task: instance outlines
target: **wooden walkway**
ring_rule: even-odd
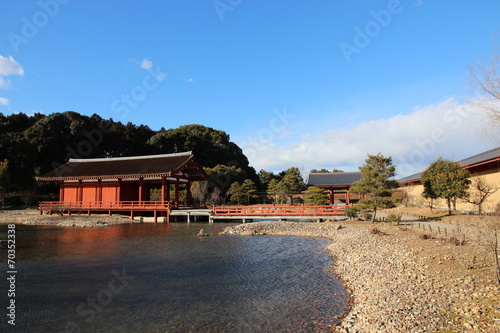
[[[93,212],[106,212],[110,215],[119,212],[125,212],[129,213],[132,220],[138,215],[152,212],[155,224],[159,219],[165,222],[170,222],[172,216],[182,216],[186,218],[187,222],[190,222],[192,217],[196,220],[202,216],[207,216],[210,223],[216,220],[241,220],[245,223],[247,220],[264,219],[297,220],[316,220],[321,221],[322,219],[334,216],[344,215],[344,209],[352,205],[297,206],[291,206],[287,205],[279,206],[216,206],[211,209],[202,209],[190,207],[179,207],[177,202],[167,201],[132,201],[110,202],[50,202],[46,201],[39,204],[40,214],[66,213],[70,215],[74,212],[83,212],[89,215]]]
[[[323,206],[219,206],[213,207],[212,211],[211,222],[215,219],[221,219],[225,220],[232,219],[241,219],[244,223],[246,220],[263,219],[296,220],[316,220],[321,221],[323,218],[328,217],[343,215],[346,207],[350,207],[352,205],[327,205]]]

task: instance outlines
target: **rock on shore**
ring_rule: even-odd
[[[492,266],[487,261],[487,253],[481,252],[481,247],[470,244],[460,249],[436,237],[425,239],[419,236],[419,230],[386,225],[378,226],[380,233],[371,233],[374,226],[366,223],[319,223],[273,222],[257,222],[226,228],[222,234],[243,235],[282,235],[324,237],[333,241],[327,249],[336,260],[332,269],[346,284],[351,293],[352,301],[352,308],[339,326],[334,329],[339,332],[500,332],[500,288],[490,279],[491,273],[487,268]],[[477,269],[468,269],[462,263],[468,260],[467,256],[481,256],[481,263],[477,263]]]

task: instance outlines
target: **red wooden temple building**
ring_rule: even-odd
[[[353,200],[356,202],[363,197],[359,195],[354,195],[350,193],[350,188],[354,182],[361,179],[361,172],[334,172],[332,173],[310,173],[308,177],[307,186],[315,186],[329,191],[329,198],[328,203],[331,204],[340,203],[349,205]]]
[[[53,211],[66,212],[70,215],[72,211],[85,211],[89,214],[94,211],[106,211],[110,214],[119,211],[129,211],[132,219],[137,212],[153,212],[156,221],[158,213],[166,215],[168,220],[170,211],[179,207],[181,187],[186,191],[185,206],[191,206],[190,184],[194,181],[208,180],[207,176],[190,151],[181,153],[111,158],[71,159],[63,165],[37,178],[40,181],[58,181],[60,185],[60,197],[58,202],[40,202],[40,209],[42,215],[46,210],[50,215]],[[161,193],[155,200],[151,200],[152,189],[157,189],[156,193]]]

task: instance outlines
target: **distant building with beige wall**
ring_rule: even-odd
[[[490,212],[494,211],[500,207],[500,147],[469,157],[458,162],[464,169],[470,172],[472,181],[476,178],[480,177],[488,184],[497,188],[497,191],[487,198],[482,207],[484,212]],[[428,206],[430,201],[422,196],[423,190],[423,186],[421,180],[421,172],[398,180],[400,186],[399,190],[404,191],[405,195],[405,203],[409,206]],[[459,199],[457,202],[457,209],[467,211],[477,211],[477,206]],[[433,201],[433,207],[438,208],[447,208],[445,200],[439,199]],[[475,190],[471,187],[471,191]]]

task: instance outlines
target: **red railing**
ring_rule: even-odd
[[[323,206],[219,206],[213,207],[212,211],[214,215],[224,215],[247,216],[290,216],[295,215],[300,216],[323,215],[344,215],[344,211],[346,207],[350,207],[352,205],[336,205],[328,206]]]
[[[167,201],[130,201],[108,202],[76,202],[44,201],[39,203],[39,210],[43,211],[70,210],[126,210],[131,209],[138,210],[169,210],[173,208],[177,208],[178,206],[177,202]]]

